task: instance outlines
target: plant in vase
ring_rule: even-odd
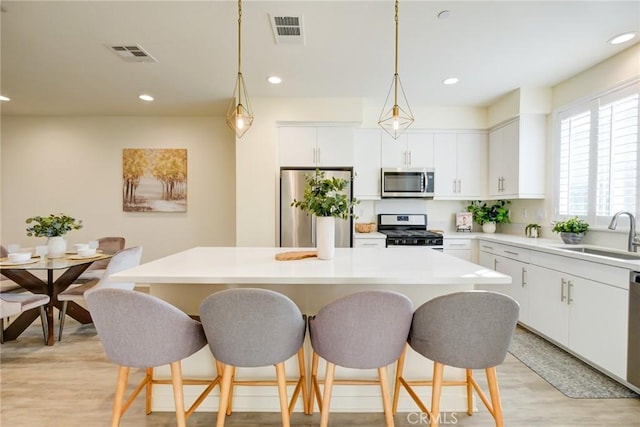
[[[30,225],[26,228],[27,236],[44,237],[48,237],[48,256],[51,258],[57,258],[63,256],[66,250],[66,242],[63,237],[68,232],[72,230],[77,230],[82,228],[82,221],[61,213],[60,215],[51,214],[48,216],[35,216],[26,219],[26,223]]]
[[[588,230],[589,225],[586,221],[582,220],[576,216],[563,221],[558,221],[553,224],[552,232],[560,233],[561,238],[565,244],[579,244]]]
[[[472,201],[467,207],[467,211],[472,213],[472,220],[482,226],[484,232],[491,233],[495,232],[496,223],[510,223],[508,205],[511,202],[507,200],[499,200],[492,204],[489,204],[478,200],[476,201]]]
[[[357,218],[353,213],[353,208],[359,201],[354,198],[350,200],[348,196],[344,191],[349,184],[349,180],[333,177],[327,177],[324,171],[316,169],[314,173],[306,174],[305,179],[306,183],[303,200],[292,200],[291,206],[299,208],[309,214],[316,216],[316,238],[318,255],[318,259],[331,259],[334,253],[335,239],[335,218],[344,219],[351,217]]]

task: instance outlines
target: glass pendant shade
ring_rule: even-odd
[[[392,138],[396,139],[413,123],[414,119],[412,112],[408,103],[398,74],[395,73],[381,113],[378,123]]]
[[[229,127],[235,131],[237,137],[240,138],[249,130],[252,125],[254,118],[249,99],[246,92],[246,88],[242,74],[243,73],[238,73],[238,75],[234,92],[229,108],[226,115],[226,122]]]
[[[398,0],[395,0],[395,69],[393,79],[384,104],[378,123],[390,136],[396,139],[413,123],[414,119],[398,74],[398,39],[399,31],[398,8]]]

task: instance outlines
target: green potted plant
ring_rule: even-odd
[[[569,244],[576,244],[580,243],[589,228],[589,224],[576,216],[563,221],[556,221],[553,225],[552,231],[555,232],[560,233],[560,236],[564,243]]]
[[[52,214],[48,216],[35,216],[26,219],[26,223],[30,226],[26,227],[27,236],[44,237],[48,237],[48,258],[54,258],[62,257],[66,251],[66,242],[63,237],[68,232],[72,230],[77,230],[82,228],[82,220],[79,220],[62,213],[58,215]]]
[[[324,171],[317,169],[312,173],[305,175],[306,182],[303,200],[293,200],[291,206],[299,208],[309,214],[316,216],[316,244],[318,251],[318,259],[331,259],[334,253],[335,239],[335,218],[346,219],[354,215],[353,208],[359,201],[354,198],[350,200],[348,196],[344,191],[349,184],[349,180],[335,177],[327,177]]]
[[[498,200],[491,204],[477,200],[471,202],[467,207],[467,211],[472,213],[473,221],[477,223],[483,227],[483,232],[490,233],[495,232],[495,226],[499,223],[510,223],[508,206],[511,202],[507,200]]]
[[[528,237],[536,238],[540,237],[541,227],[540,225],[533,223],[532,224],[528,224],[525,228],[525,235]]]

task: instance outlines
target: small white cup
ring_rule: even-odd
[[[40,256],[42,260],[43,259],[44,259],[48,253],[48,246],[46,245],[39,245],[35,247],[35,254]]]
[[[89,248],[99,249],[99,241],[97,240],[90,240],[88,243]]]
[[[20,244],[8,244],[7,247],[7,252],[10,254],[16,252],[20,252],[21,248]]]
[[[12,252],[14,253],[9,253],[8,256],[9,261],[14,263],[21,262],[25,262],[30,260],[31,258],[31,252]]]
[[[76,252],[78,253],[82,250],[87,249],[89,249],[89,244],[85,243],[77,243],[73,245]]]

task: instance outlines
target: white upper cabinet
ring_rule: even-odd
[[[299,167],[352,167],[354,162],[353,128],[336,126],[328,127],[321,127],[287,126],[279,128],[279,160],[280,166]]]
[[[382,132],[381,153],[381,166],[393,168],[409,168],[434,167],[434,134],[430,132],[410,133],[401,134],[398,139],[394,139],[384,132]]]
[[[535,114],[526,114],[498,127],[491,129],[489,135],[489,149],[488,194],[490,199],[537,198],[544,198],[545,182],[545,168],[546,120],[545,115]]]
[[[483,133],[467,132],[463,133],[436,133],[434,138],[435,178],[435,198],[454,200],[485,199],[487,192],[486,186],[487,156],[487,135]]]
[[[380,199],[381,193],[381,131],[372,129],[358,129],[354,131],[354,159],[355,163],[354,168],[354,196],[361,199]]]

